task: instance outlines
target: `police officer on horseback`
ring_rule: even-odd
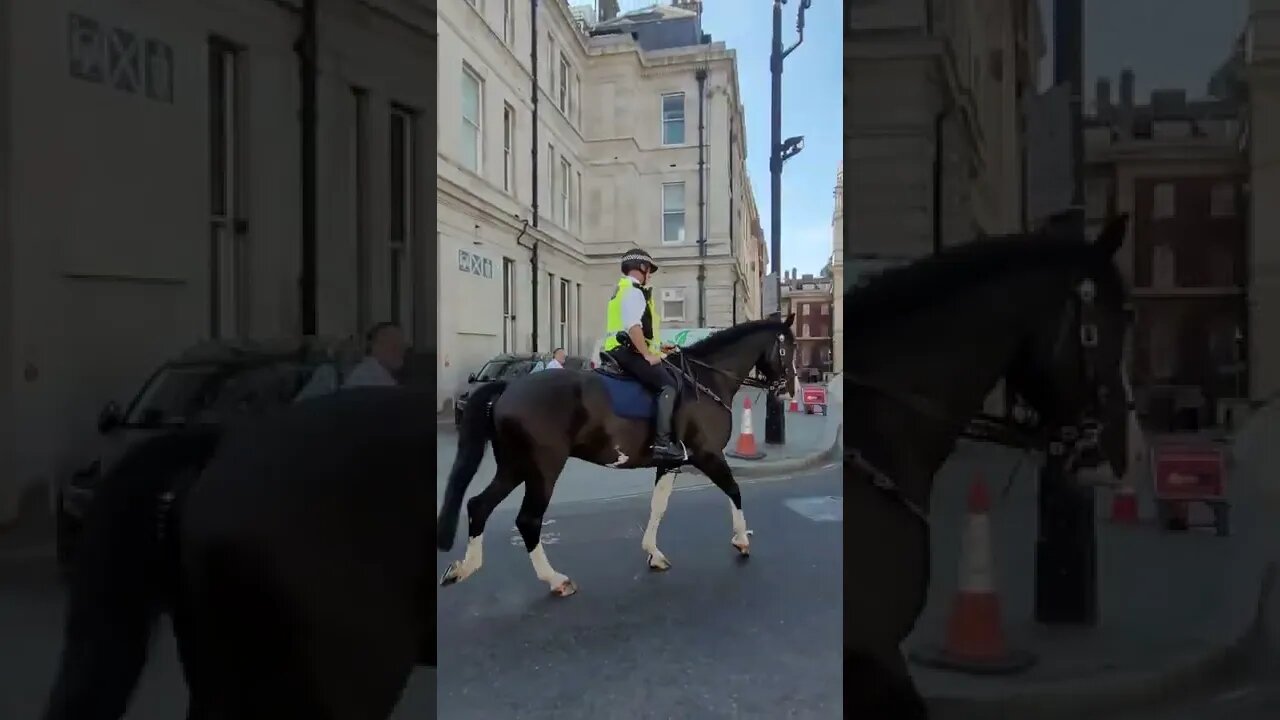
[[[683,445],[672,438],[672,421],[678,389],[677,380],[662,367],[662,347],[658,340],[660,320],[653,302],[649,279],[659,268],[647,251],[637,248],[626,252],[621,261],[622,276],[608,305],[606,335],[602,350],[617,362],[621,368],[657,395],[657,410],[655,439],[652,449],[654,460],[659,463],[681,462],[687,458]],[[629,342],[620,341],[619,335],[624,336]]]

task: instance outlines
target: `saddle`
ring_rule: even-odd
[[[603,381],[610,398],[612,408],[615,414],[625,418],[647,420],[652,420],[656,413],[656,394],[619,366],[612,356],[601,353],[601,365],[593,370]],[[679,388],[678,396],[682,394],[684,382],[680,374],[671,367],[664,365],[657,368],[672,377]],[[625,333],[619,333],[619,341],[629,347],[633,344]]]

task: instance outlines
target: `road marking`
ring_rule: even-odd
[[[1221,703],[1229,703],[1234,702],[1254,693],[1259,689],[1256,687],[1249,686],[1239,688],[1222,693],[1214,697],[1214,702]]]
[[[815,496],[811,497],[788,498],[784,502],[790,509],[814,522],[843,522],[843,497],[831,496]]]
[[[542,533],[540,536],[541,543],[545,545],[553,545],[558,544],[559,540],[558,533]],[[511,536],[511,543],[513,546],[524,547],[524,541],[518,533]]]

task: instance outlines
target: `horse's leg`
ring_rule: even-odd
[[[467,503],[468,525],[468,542],[463,559],[453,563],[447,568],[440,581],[441,586],[447,586],[465,579],[473,574],[483,565],[483,534],[487,521],[494,510],[520,483],[518,476],[506,470],[506,464],[499,458],[497,471],[493,480],[482,492],[472,497]]]
[[[541,541],[541,533],[545,513],[550,501],[555,483],[567,460],[567,456],[559,456],[554,459],[535,460],[532,465],[536,470],[536,477],[529,478],[526,482],[525,494],[515,522],[517,528],[523,540],[538,578],[549,585],[553,593],[561,597],[567,597],[576,593],[577,588],[568,577],[554,570],[549,561]]]
[[[723,455],[718,453],[704,453],[694,458],[693,465],[707,476],[719,488],[728,496],[731,502],[731,514],[733,531],[732,544],[744,558],[749,556],[749,534],[742,508],[741,491]]]
[[[648,553],[648,566],[654,570],[664,571],[670,569],[670,563],[663,553],[658,549],[656,541],[658,528],[667,508],[669,499],[673,489],[675,474],[669,470],[660,468],[656,472],[654,489],[651,499],[651,510],[648,522],[642,540],[642,549]]]

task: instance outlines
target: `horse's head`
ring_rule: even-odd
[[[1123,373],[1124,342],[1128,323],[1125,286],[1113,258],[1123,241],[1127,224],[1127,214],[1108,222],[1081,262],[1065,268],[1060,297],[1052,302],[1050,320],[1039,324],[1027,339],[1007,377],[1010,390],[1027,401],[1038,414],[1040,426],[1050,432],[1049,453],[1068,455],[1072,467],[1079,469],[1098,468],[1105,460],[1118,477],[1127,470],[1127,432],[1130,401]]]
[[[799,393],[796,375],[796,340],[792,329],[796,315],[792,312],[786,319],[773,341],[766,348],[756,361],[754,366],[757,372],[765,379],[771,393],[785,398],[789,398]]]

